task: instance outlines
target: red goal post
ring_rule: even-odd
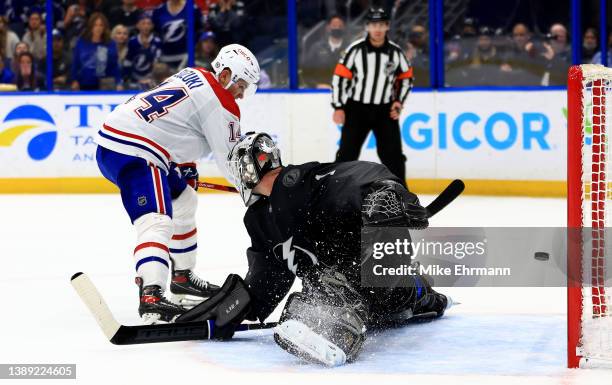
[[[612,315],[611,308],[612,279],[609,265],[612,260],[612,181],[612,157],[608,135],[612,133],[612,69],[599,65],[571,66],[568,75],[568,158],[567,162],[568,182],[567,208],[568,212],[568,285],[567,289],[568,303],[568,367],[612,367]]]

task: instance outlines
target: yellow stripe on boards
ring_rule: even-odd
[[[0,193],[7,194],[46,194],[69,193],[115,193],[119,190],[110,182],[103,178],[95,178],[75,177],[73,178],[0,178]],[[567,192],[566,181],[533,181],[501,180],[465,179],[466,189],[464,194],[469,195],[523,196],[534,197],[565,197]],[[420,194],[438,194],[452,181],[449,179],[409,179],[408,184],[411,191]],[[203,181],[219,184],[231,185],[223,178],[207,178]],[[201,188],[197,191],[204,193],[218,193],[222,191]]]

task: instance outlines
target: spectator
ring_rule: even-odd
[[[36,0],[4,0],[2,1],[4,8],[4,16],[6,16],[11,30],[13,30],[18,36],[22,36],[25,32],[24,27],[27,24],[29,15],[31,8],[37,7]],[[40,5],[44,6],[44,2]]]
[[[154,10],[152,18],[156,31],[162,42],[160,61],[168,64],[172,71],[185,67],[187,63],[187,12],[185,0],[169,0]],[[202,24],[201,13],[195,8],[189,12],[194,12],[194,23],[195,31],[199,30]]]
[[[20,40],[16,33],[9,29],[8,20],[5,16],[0,16],[0,55],[11,61],[13,58],[15,47],[19,42]]]
[[[64,44],[63,35],[57,28],[52,31],[53,43],[52,47],[53,51],[53,85],[54,89],[65,89],[68,83],[68,79],[71,60],[71,55],[70,50],[67,50]]]
[[[468,75],[469,81],[474,85],[498,85],[503,84],[500,68],[502,61],[497,48],[493,42],[494,35],[493,30],[486,26],[479,28],[479,32],[469,68]]]
[[[582,50],[582,63],[591,63],[593,57],[597,51],[598,47],[598,36],[597,32],[595,28],[587,28],[585,32],[583,37]]]
[[[152,78],[156,85],[160,84],[170,76],[172,75],[172,73],[169,67],[163,63],[157,63],[153,65]]]
[[[52,17],[53,25],[53,29],[58,29],[64,31],[64,20],[67,6],[64,1],[52,1],[52,11],[53,19]]]
[[[16,58],[23,53],[30,52],[30,48],[28,44],[24,42],[20,42],[15,45],[15,46],[13,54],[13,58],[11,61],[11,68],[13,73],[16,73],[18,69],[18,62]]]
[[[109,21],[110,25],[124,25],[128,30],[130,34],[134,32],[139,19],[142,12],[135,4],[137,0],[122,0],[122,5],[113,7],[110,12],[109,17]]]
[[[90,16],[85,30],[81,38],[79,38],[73,52],[73,60],[71,68],[71,77],[73,80],[71,86],[72,90],[97,90],[101,88],[107,89],[112,87],[111,83],[115,81],[115,86],[118,90],[122,89],[120,73],[118,63],[116,44],[110,38],[110,32],[108,22],[104,15],[100,13],[94,13]]]
[[[46,56],[46,29],[42,22],[41,10],[34,8],[29,15],[27,31],[24,35],[22,40],[30,46],[30,51],[38,62],[42,62]]]
[[[161,54],[161,40],[157,37],[153,35],[153,24],[150,16],[143,13],[140,18],[136,27],[139,33],[128,41],[128,52],[124,64],[124,77],[132,88],[140,88],[137,84],[145,80],[151,76],[154,64],[159,58]]]
[[[11,70],[9,65],[8,64],[8,60],[4,56],[0,54],[0,84],[13,84],[14,82],[14,74]]]
[[[65,38],[66,38],[70,49],[73,48],[76,42],[76,40],[82,33],[87,22],[87,18],[88,10],[87,6],[88,0],[78,0],[78,2],[68,7],[64,19]]]
[[[424,26],[418,24],[411,26],[408,36],[408,41],[406,44],[406,55],[412,66],[415,85],[426,87],[430,85],[430,62],[428,50],[429,38],[426,30]]]
[[[243,2],[234,0],[220,0],[215,4],[211,4],[208,19],[212,30],[216,33],[218,45],[222,47],[228,44],[235,43],[243,43],[246,37],[245,33],[247,30],[246,25],[246,16]]]
[[[114,26],[111,32],[111,38],[115,43],[117,48],[118,60],[121,68],[123,67],[123,63],[127,54],[128,48],[129,33],[128,28],[121,24],[119,24]]]
[[[531,41],[531,33],[528,27],[522,23],[518,23],[513,27],[512,34],[512,43],[505,55],[501,66],[501,70],[506,73],[507,85],[537,85],[541,84],[544,73],[547,60],[551,60],[554,55],[551,47],[540,43],[535,43]]]
[[[446,51],[445,62],[449,69],[458,68],[464,69],[470,60],[470,56],[474,51],[476,42],[477,30],[477,19],[469,17],[464,19],[459,33],[452,38],[445,46]]]
[[[348,43],[345,37],[346,28],[344,20],[342,17],[335,15],[330,18],[326,26],[326,30],[327,34],[324,39],[313,44],[306,53],[302,66],[302,73],[304,81],[308,86],[314,86],[318,88],[331,88],[331,80],[336,63],[338,62]]]
[[[607,58],[607,67],[612,67],[612,31],[611,31],[608,37]],[[602,64],[601,62],[602,58],[601,57],[602,55],[601,50],[594,55],[592,62],[594,64]]]
[[[101,13],[106,16],[110,14],[111,9],[113,6],[117,1],[115,0],[89,0],[89,4],[88,13],[94,13],[98,12]]]
[[[551,26],[548,37],[550,38],[549,43],[554,55],[549,61],[548,67],[550,72],[550,76],[549,83],[544,85],[562,85],[566,84],[567,78],[567,71],[572,62],[572,58],[571,47],[568,40],[568,31],[562,24],[556,23]]]
[[[31,52],[24,52],[17,57],[18,69],[16,75],[16,84],[19,91],[37,91],[45,88],[45,82],[44,77],[37,72],[35,68],[35,59]]]
[[[19,55],[26,52],[30,52],[30,45],[24,42],[20,42],[15,45],[14,52],[13,54],[14,58],[18,57]]]
[[[209,32],[205,32],[201,35],[196,47],[195,58],[195,62],[196,66],[202,67],[212,72],[212,62],[216,57],[219,51],[219,49],[215,40],[215,36],[214,32],[207,31]]]

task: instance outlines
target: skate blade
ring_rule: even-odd
[[[160,314],[154,313],[144,313],[141,317],[142,320],[144,325],[152,325],[164,323],[166,323],[160,320]]]
[[[173,317],[169,322],[161,319],[161,315],[157,313],[144,313],[141,317],[142,320],[144,325],[157,325],[173,323],[179,315]]]
[[[331,367],[342,365],[346,363],[346,354],[336,345],[326,339],[322,336],[314,332],[302,322],[294,320],[288,320],[279,325],[274,329],[280,338],[287,340],[297,348],[303,351],[312,358],[322,364]]]

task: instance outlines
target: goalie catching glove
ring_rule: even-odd
[[[428,227],[428,214],[426,209],[421,205],[417,196],[407,190],[404,186],[393,180],[384,180],[375,182],[371,185],[362,202],[362,215],[363,225],[372,227],[389,226],[406,227],[410,229],[424,229]]]

